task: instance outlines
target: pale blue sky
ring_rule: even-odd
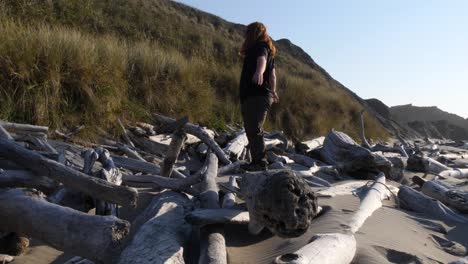
[[[291,0],[287,1],[243,0],[178,0],[178,1],[219,16],[229,21],[244,24],[256,21],[265,23],[274,39],[287,38],[304,49],[312,58],[335,78],[363,98],[377,98],[390,106],[411,103],[422,106],[435,106],[468,118],[468,0],[334,0]]]

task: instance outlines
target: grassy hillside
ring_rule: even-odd
[[[238,99],[238,83],[242,60],[237,54],[242,38],[244,26],[230,23],[219,18],[171,1],[161,0],[48,0],[1,0],[0,5],[0,102],[0,119],[48,125],[57,128],[85,123],[90,128],[102,127],[108,129],[113,127],[118,116],[130,120],[149,120],[151,112],[159,112],[173,116],[189,115],[191,120],[222,129],[227,123],[241,123]],[[278,85],[281,102],[273,107],[266,128],[283,130],[296,139],[323,134],[332,128],[344,131],[353,136],[357,136],[358,113],[363,107],[354,97],[298,48],[286,41],[280,41],[277,61]],[[366,118],[367,135],[374,138],[382,138],[388,135],[375,118],[369,115]]]

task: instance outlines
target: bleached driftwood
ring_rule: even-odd
[[[145,222],[139,229],[128,246],[123,251],[118,262],[119,264],[146,263],[162,264],[163,263],[184,263],[184,249],[189,239],[192,228],[190,224],[186,223],[184,217],[192,208],[193,204],[185,195],[174,192],[168,191],[157,195],[145,210],[134,222]]]
[[[15,123],[10,122],[0,121],[0,126],[4,127],[7,130],[14,133],[20,131],[25,132],[23,133],[36,132],[47,134],[48,132],[48,127],[44,126],[39,126],[27,124],[23,124]]]
[[[156,175],[124,175],[123,178],[124,183],[131,185],[132,182],[148,183],[152,183],[152,187],[156,187],[180,191],[184,190],[192,185],[202,182],[203,174],[195,174],[195,175],[181,179],[169,178]]]
[[[303,165],[307,167],[314,167],[318,165],[324,165],[323,162],[317,160],[304,155],[293,153],[291,153],[285,152],[284,155],[292,160],[297,163]]]
[[[114,155],[111,155],[112,158],[116,166],[119,167],[125,168],[134,172],[140,172],[149,174],[160,175],[161,171],[159,166],[153,163],[128,158]],[[174,178],[186,178],[186,176],[177,170],[172,170],[171,177]]]
[[[231,163],[226,154],[219,146],[214,140],[202,127],[188,123],[184,125],[184,130],[188,133],[193,135],[199,138],[215,152],[221,162],[226,165]],[[160,122],[164,124],[168,124],[173,123],[176,121],[174,119],[162,116],[163,115],[154,114],[155,119]]]
[[[127,221],[119,219],[113,216],[95,216],[79,212],[72,209],[60,206],[50,203],[39,197],[32,197],[21,190],[13,189],[8,190],[0,190],[0,215],[2,215],[1,223],[2,229],[17,232],[32,237],[36,238],[60,250],[73,254],[81,256],[98,261],[104,261],[112,256],[118,251],[122,239],[128,234],[130,225]]]
[[[426,195],[439,201],[448,206],[456,209],[462,213],[468,213],[468,192],[452,188],[450,189],[438,182],[434,180],[430,181],[426,181],[418,176],[414,176],[413,181],[421,186],[421,192]]]
[[[369,216],[376,210],[382,206],[382,199],[386,198],[385,175],[380,173],[361,201],[359,208],[352,217],[349,223],[345,225],[345,234],[336,233],[316,235],[310,243],[293,253],[283,255],[276,258],[276,263],[284,263],[307,264],[318,263],[341,264],[348,264],[353,260],[356,250],[356,241],[354,235],[360,228]]]
[[[67,133],[63,133],[58,130],[54,130],[55,134],[61,137],[66,141],[69,141],[73,136],[77,134],[86,127],[83,125],[81,125],[71,131]]]
[[[136,125],[142,128],[146,131],[147,135],[152,136],[150,135],[155,135],[156,133],[154,129],[154,126],[150,124],[142,122],[137,122]]]
[[[199,263],[220,263],[218,264],[227,263],[227,258],[224,234],[224,227],[221,225],[208,225],[200,229],[200,252]],[[219,209],[219,196],[218,191],[219,191],[216,180],[218,169],[218,158],[214,153],[210,151],[207,156],[207,159],[205,163],[206,168],[205,175],[205,179],[201,184],[199,199],[200,199],[201,207],[207,209]]]
[[[360,113],[360,132],[361,142],[361,146],[365,147],[367,149],[372,150],[372,146],[369,143],[365,135],[364,117],[364,111],[363,109]]]
[[[118,123],[118,124],[122,130],[123,134],[122,135],[127,144],[131,146],[131,147],[135,147],[134,143],[133,143],[128,134],[128,132],[124,125],[123,124],[119,118],[118,120],[117,119]]]
[[[296,150],[304,154],[308,152],[312,151],[321,147],[322,147],[325,139],[325,137],[321,136],[323,137],[320,137],[307,141],[296,144]]]
[[[233,209],[221,208],[223,209],[201,209],[195,210],[189,213],[186,217],[186,221],[194,225],[200,225],[200,226],[212,224],[249,224],[249,213],[245,211],[241,210]]]
[[[351,181],[341,182],[337,184],[323,190],[316,192],[317,195],[324,197],[334,197],[340,195],[348,195],[355,194],[364,186],[369,182],[367,181],[356,181],[355,180]],[[388,187],[393,193],[397,193],[398,192],[398,188],[391,185],[388,185]]]
[[[368,217],[370,217],[373,213],[376,210],[382,206],[382,200],[388,197],[389,195],[385,185],[385,175],[381,172],[376,178],[375,182],[372,185],[367,191],[364,197],[361,201],[359,208],[356,212],[352,217],[348,225],[347,230],[353,234],[357,232]]]
[[[227,187],[231,190],[226,193],[223,198],[222,203],[222,208],[232,208],[236,203],[236,196],[234,191],[232,190],[237,190],[238,188],[236,177],[231,176],[229,179],[229,181]]]
[[[333,233],[331,234],[319,234],[314,236],[311,242],[297,251],[296,252],[282,255],[276,258],[275,263],[280,264],[313,264],[317,263],[324,264],[344,264],[351,263],[356,251],[356,241],[354,235],[348,234]]]
[[[324,142],[323,148],[321,148],[320,154],[323,160],[329,164],[336,166],[338,170],[351,173],[360,177],[363,175],[362,171],[378,172],[379,171],[378,167],[385,166],[391,167],[391,164],[380,156],[377,156],[367,149],[360,146],[346,134],[338,131],[330,131]]]
[[[10,134],[10,133],[5,130],[6,129],[1,126],[3,125],[0,125],[0,139],[3,139],[13,141],[14,139]]]
[[[168,150],[163,161],[161,165],[161,175],[165,177],[169,177],[172,173],[174,164],[175,163],[184,144],[187,137],[183,129],[184,122],[172,135],[172,137],[170,145],[169,144]],[[187,120],[188,122],[188,118],[184,118]]]
[[[464,179],[468,178],[468,169],[448,169],[450,170],[445,170],[439,173],[439,175],[446,178],[451,177],[457,178],[460,179]]]
[[[146,160],[142,158],[140,154],[136,151],[132,149],[127,145],[126,144],[122,144],[118,143],[116,145],[120,151],[121,151],[124,153],[129,157],[140,161],[146,162]]]
[[[227,154],[237,159],[239,159],[242,153],[248,144],[248,140],[244,129],[242,129],[242,130],[238,132],[233,140],[228,143],[224,150]]]
[[[54,181],[47,177],[34,175],[32,172],[24,170],[4,170],[0,169],[0,188],[19,188],[17,187],[34,188],[40,190],[47,194],[53,192],[58,186]]]
[[[241,191],[242,197],[246,202],[250,217],[249,230],[252,234],[258,234],[265,226],[273,233],[281,237],[296,237],[301,235],[306,232],[318,210],[317,199],[313,191],[302,178],[296,175],[292,171],[286,170],[279,170],[277,171],[271,171],[252,173],[246,173],[241,176],[239,185]]]
[[[14,260],[14,256],[12,256],[4,254],[0,254],[0,262],[3,263],[9,263],[13,261]]]
[[[405,186],[401,186],[398,193],[398,197],[400,201],[401,206],[409,210],[417,212],[426,214],[429,216],[437,218],[445,221],[449,221],[463,223],[468,223],[468,218],[463,216],[449,208],[440,202],[425,195],[409,187]]]
[[[150,153],[159,157],[163,157],[167,150],[168,145],[157,142],[153,140],[151,140],[145,137],[140,137],[136,135],[129,131],[127,131],[127,133],[134,144],[140,149],[146,152]]]
[[[423,156],[413,155],[408,159],[408,169],[414,171],[420,171],[422,172],[438,174],[444,171],[451,170],[451,168],[431,158],[424,155]]]
[[[246,164],[248,162],[244,160],[240,160],[224,166],[218,169],[218,175],[224,175],[236,170],[239,169],[242,164]]]
[[[31,170],[36,174],[46,176],[64,184],[65,186],[82,192],[96,198],[107,201],[127,206],[135,206],[137,201],[138,193],[135,189],[122,186],[118,186],[96,178],[87,175],[81,172],[75,170],[55,161],[46,158],[13,142],[4,139],[0,139],[0,156],[10,159],[19,164]]]

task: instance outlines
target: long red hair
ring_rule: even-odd
[[[276,54],[276,49],[271,38],[270,37],[267,32],[266,26],[263,24],[259,22],[255,22],[248,25],[245,34],[245,39],[240,51],[240,55],[245,55],[249,49],[257,43],[259,42],[263,42],[267,43],[270,49],[270,56],[274,57]]]

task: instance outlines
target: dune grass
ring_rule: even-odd
[[[241,123],[238,99],[238,83],[242,60],[237,54],[242,32],[240,26],[230,24],[220,19],[169,1],[155,0],[123,1],[99,1],[95,0],[75,1],[3,0],[0,4],[0,102],[0,119],[46,125],[56,128],[69,127],[80,124],[107,129],[114,127],[117,117],[133,121],[150,121],[150,113],[157,112],[176,117],[187,115],[194,121],[223,130],[227,124]],[[281,102],[273,106],[266,125],[268,129],[281,129],[295,139],[323,135],[332,128],[344,131],[354,137],[358,136],[358,114],[362,107],[357,101],[320,72],[279,50],[277,61],[278,85]],[[385,138],[388,134],[373,117],[366,115],[366,133],[374,138]]]

